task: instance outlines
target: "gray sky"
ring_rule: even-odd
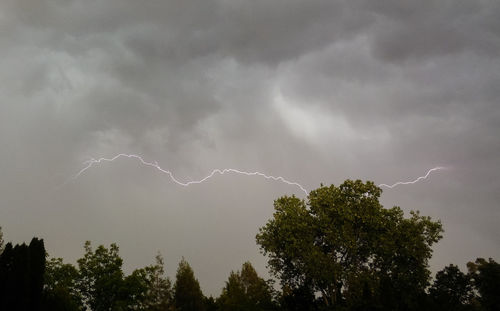
[[[273,214],[272,200],[284,194],[303,195],[296,187],[255,177],[232,175],[217,176],[203,184],[185,188],[172,183],[168,177],[129,158],[93,167],[76,180],[58,187],[82,168],[83,162],[93,157],[110,157],[122,152],[139,154],[173,172],[180,180],[201,179],[215,168],[234,168],[282,176],[309,189],[351,178],[386,183],[412,179],[439,165],[449,167],[421,183],[384,190],[382,201],[387,208],[395,205],[443,220],[445,237],[436,247],[431,264],[434,271],[452,262],[461,266],[477,257],[500,258],[500,18],[500,1],[490,1],[308,0],[214,0],[168,1],[2,0],[0,6],[0,220],[6,239],[17,242],[43,236],[50,254],[72,262],[81,256],[85,239],[97,244],[118,242],[127,271],[152,263],[158,249],[164,255],[169,276],[174,276],[177,263],[183,255],[193,267],[205,293],[218,295],[230,272],[249,259],[261,274],[266,275],[265,261],[254,241],[255,233]]]

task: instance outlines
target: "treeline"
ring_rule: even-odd
[[[188,310],[276,310],[275,293],[269,282],[259,277],[249,262],[244,263],[240,271],[231,272],[221,295],[216,299],[204,296],[192,269],[188,262],[182,259],[178,266],[174,283],[165,275],[163,259],[159,253],[154,264],[135,270],[129,275],[124,275],[122,268],[123,261],[119,254],[119,247],[112,243],[108,249],[101,244],[94,250],[89,242],[85,243],[83,257],[77,260],[77,266],[63,262],[63,258],[49,258],[45,251],[43,239],[33,238],[30,244],[13,245],[8,242],[0,256],[0,310],[54,310],[84,310],[88,309],[96,311],[123,310],[177,311]]]
[[[267,258],[270,271],[279,282],[281,290],[277,290],[272,280],[261,279],[249,262],[244,263],[239,271],[231,272],[219,297],[208,297],[204,295],[189,263],[182,259],[178,266],[174,282],[166,276],[162,256],[158,253],[155,263],[125,275],[122,269],[123,262],[117,245],[92,247],[90,242],[85,243],[83,256],[73,265],[47,255],[42,240],[34,238],[29,245],[8,243],[4,246],[0,229],[0,310],[90,310],[94,311],[147,310],[197,311],[228,310],[254,311],[261,310],[455,310],[500,310],[500,264],[491,259],[479,258],[467,264],[467,274],[452,264],[445,267],[432,279],[428,264],[432,254],[432,246],[441,239],[443,230],[440,222],[413,211],[407,219],[399,207],[386,209],[378,202],[382,190],[373,183],[347,180],[339,186],[323,186],[310,192],[307,201],[288,195],[274,201],[275,215],[257,232],[256,241]]]

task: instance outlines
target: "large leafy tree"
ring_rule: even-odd
[[[204,297],[201,290],[198,280],[194,276],[193,270],[187,261],[183,258],[180,262],[177,270],[176,277],[176,281],[174,287],[174,297],[175,307],[180,311],[204,311]]]
[[[432,253],[431,246],[441,238],[442,227],[440,222],[422,216],[417,212],[412,212],[410,218],[405,218],[402,210],[398,206],[387,210],[378,202],[382,190],[371,182],[354,181],[348,180],[339,186],[321,187],[310,192],[307,202],[293,196],[284,196],[274,201],[275,213],[265,226],[260,229],[256,239],[263,253],[269,256],[269,265],[272,271],[280,280],[283,286],[291,290],[309,291],[320,294],[323,304],[328,307],[346,307],[360,309],[410,309],[415,308],[429,281],[430,275],[427,262]]]
[[[221,310],[249,311],[264,310],[273,310],[275,307],[273,303],[272,289],[268,283],[257,274],[250,262],[245,262],[242,267],[241,271],[231,273],[219,299]]]

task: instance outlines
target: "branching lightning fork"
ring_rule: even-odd
[[[431,169],[423,176],[421,176],[411,181],[400,181],[395,183],[391,185],[385,184],[380,184],[377,186],[382,187],[393,188],[399,185],[405,185],[414,184],[418,182],[428,178],[431,173],[432,172],[445,169],[447,168],[443,167],[438,166]]]
[[[184,182],[180,181],[168,170],[161,168],[157,162],[152,163],[144,160],[141,156],[133,154],[125,154],[121,153],[111,158],[106,158],[92,159],[85,162],[86,166],[77,173],[73,178],[73,180],[77,178],[87,170],[93,166],[94,164],[98,164],[102,162],[111,162],[121,157],[133,158],[138,160],[144,165],[152,167],[156,169],[169,176],[172,181],[181,186],[186,187],[195,184],[199,184],[204,182],[211,178],[216,174],[223,175],[227,173],[233,173],[240,174],[248,176],[259,176],[268,179],[285,183],[289,185],[295,186],[299,188],[303,192],[307,195],[308,191],[301,185],[299,183],[290,181],[280,176],[267,175],[263,173],[259,172],[248,172],[230,168],[222,169],[215,169],[207,176],[199,180],[190,181]]]
[[[256,176],[275,181],[279,181],[289,185],[296,186],[308,196],[308,191],[302,185],[297,182],[290,181],[280,176],[275,176],[269,175],[259,172],[249,172],[231,168],[221,169],[215,169],[208,175],[202,179],[184,182],[181,181],[176,178],[171,171],[163,169],[157,162],[149,162],[144,160],[141,156],[134,154],[128,154],[120,153],[111,158],[107,158],[91,159],[84,162],[85,166],[70,180],[75,180],[86,171],[96,164],[99,164],[103,162],[112,162],[123,157],[131,158],[139,160],[142,164],[156,169],[163,173],[168,175],[172,181],[181,186],[187,187],[194,184],[200,184],[211,178],[216,174],[223,175],[227,173],[232,173],[250,176]],[[432,172],[445,169],[445,167],[434,167],[428,171],[425,175],[410,181],[399,181],[391,185],[387,184],[379,184],[378,187],[386,187],[391,189],[400,185],[405,185],[414,184],[420,181],[427,179]]]

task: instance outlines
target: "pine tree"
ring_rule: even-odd
[[[179,264],[177,271],[175,284],[174,289],[174,300],[176,308],[180,311],[204,311],[204,297],[201,290],[198,280],[194,278],[194,273],[187,261],[183,258]]]

